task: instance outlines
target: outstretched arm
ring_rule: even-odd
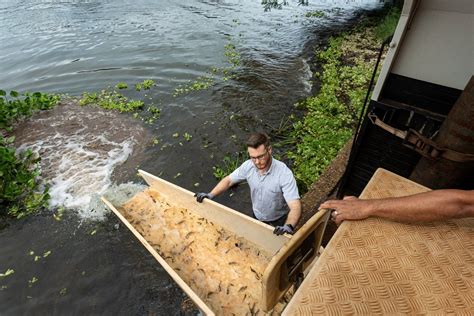
[[[469,191],[448,189],[446,190],[436,190],[404,197],[367,200],[363,200],[353,197],[348,197],[341,200],[333,200],[327,201],[321,204],[320,208],[325,208],[334,209],[333,218],[338,225],[344,220],[353,220],[364,219],[370,216],[380,217],[403,222],[424,222],[442,220],[451,218],[474,217],[474,190]]]
[[[301,201],[298,199],[288,202],[288,205],[290,210],[285,224],[290,224],[295,228],[301,216]]]
[[[227,176],[221,180],[213,189],[210,193],[213,197],[217,196],[229,189],[233,184],[230,178],[230,176]]]

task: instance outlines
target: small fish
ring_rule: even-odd
[[[237,291],[240,292],[241,292],[247,289],[247,286],[243,286]]]
[[[233,262],[229,262],[229,265],[237,265],[237,262],[231,261]]]
[[[254,315],[255,307],[256,303],[254,302],[252,306],[253,307],[250,307],[251,316],[252,315]]]
[[[177,223],[175,224],[179,225],[185,222],[185,220],[182,220]]]
[[[250,270],[254,273],[258,281],[259,279],[260,281],[260,277],[258,273],[250,266]]]
[[[184,252],[190,245],[194,243],[194,240],[192,241],[186,245],[183,249]]]
[[[212,295],[218,294],[216,292],[212,291],[211,291],[207,293],[206,297],[208,298]]]
[[[190,235],[191,237],[191,235],[195,233],[191,231],[192,232],[188,232],[185,237],[185,239],[188,239]]]

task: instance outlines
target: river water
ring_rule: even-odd
[[[186,296],[126,229],[96,201],[102,193],[113,198],[130,196],[137,185],[122,186],[119,190],[112,184],[141,183],[135,170],[142,169],[193,191],[208,191],[217,181],[213,176],[213,167],[222,165],[222,159],[242,150],[242,142],[250,131],[263,131],[272,134],[286,124],[289,116],[297,113],[292,104],[310,94],[312,75],[309,64],[314,46],[331,34],[347,27],[360,12],[380,8],[381,0],[310,1],[306,7],[293,0],[279,10],[265,11],[259,0],[226,1],[102,0],[25,1],[1,0],[0,5],[0,89],[6,90],[51,92],[79,96],[84,92],[95,92],[123,81],[130,87],[121,91],[127,97],[144,100],[147,107],[159,108],[162,116],[153,122],[146,122],[130,115],[74,105],[70,102],[19,124],[15,132],[18,149],[30,148],[42,155],[42,175],[51,187],[51,210],[16,222],[9,222],[0,232],[0,273],[13,268],[14,274],[0,278],[0,315],[43,314],[165,314],[196,313],[193,308],[187,308]],[[218,201],[245,213],[250,209],[248,190],[243,186],[221,197]],[[202,77],[212,83],[208,89],[180,94],[176,92]],[[151,90],[135,91],[133,85],[150,78],[157,83]],[[324,17],[306,15],[316,10],[324,12]],[[228,54],[239,57],[239,61],[233,65]],[[58,219],[58,207],[67,209]]]

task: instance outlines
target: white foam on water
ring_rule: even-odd
[[[105,207],[99,207],[100,196],[106,192],[112,185],[112,175],[115,169],[126,161],[132,154],[135,147],[140,147],[137,138],[145,143],[145,132],[139,124],[115,113],[108,112],[98,109],[85,108],[69,104],[55,109],[49,112],[42,113],[20,127],[18,135],[18,152],[29,149],[41,157],[41,174],[45,182],[49,185],[50,201],[50,207],[56,207],[63,206],[67,209],[74,209],[82,219],[103,220],[108,211]]]
[[[307,59],[301,59],[302,63],[302,65],[300,69],[300,73],[302,74],[302,78],[304,89],[307,94],[311,92],[312,86],[312,82],[313,72],[312,72],[309,64]]]
[[[92,194],[90,201],[86,209],[80,212],[82,215],[82,217],[89,218],[94,218],[93,214],[103,214],[104,216],[110,211],[101,199],[101,196],[105,198],[115,206],[121,206],[130,199],[137,193],[144,190],[146,187],[145,185],[129,182],[118,185],[114,184],[110,187],[105,190],[102,194]],[[98,220],[100,218],[97,216]]]
[[[35,143],[27,143],[19,147],[19,151],[29,148],[40,155],[42,159],[43,172],[47,173],[51,196],[50,207],[63,206],[67,208],[76,209],[81,217],[100,220],[104,218],[105,214],[96,211],[92,211],[88,208],[92,194],[102,195],[111,185],[111,177],[115,167],[126,161],[133,151],[134,139],[128,139],[118,143],[110,140],[103,136],[96,136],[88,134],[63,137],[64,136],[56,134]]]

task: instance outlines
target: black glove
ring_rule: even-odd
[[[286,224],[282,226],[276,226],[273,232],[273,233],[277,235],[281,235],[284,233],[292,234],[294,233],[294,229],[292,225],[290,224]]]
[[[205,198],[211,199],[211,201],[214,197],[213,195],[209,193],[199,192],[194,195],[194,197],[196,197],[197,202],[202,203],[202,202],[204,199]]]

